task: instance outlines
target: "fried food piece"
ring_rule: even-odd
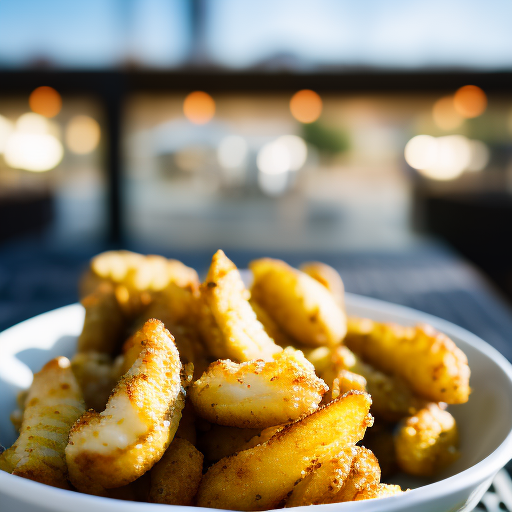
[[[331,294],[325,287],[308,275],[291,267],[284,262],[279,260],[266,258],[252,261],[249,266],[253,273],[254,279],[251,291],[253,298],[284,331],[305,346],[338,345],[343,339],[346,332],[346,319],[345,314]]]
[[[18,409],[16,409],[11,413],[10,418],[11,422],[19,433],[21,426],[23,418],[24,408],[25,410],[26,399],[28,394],[28,390],[23,390],[18,393],[16,398],[18,406]]]
[[[306,476],[295,485],[291,494],[286,502],[286,508],[313,505],[327,503],[331,503],[333,499],[339,491],[350,474],[352,461],[358,452],[358,448],[354,446],[346,448],[336,455],[319,461],[308,469]]]
[[[344,448],[353,445],[362,438],[367,427],[373,422],[368,412],[371,404],[370,395],[359,392],[350,392],[304,418],[284,428],[265,443],[250,449],[239,452],[234,456],[222,459],[208,470],[201,482],[197,497],[197,506],[238,510],[264,510],[277,507],[293,488],[295,482],[301,478],[304,471],[318,459],[339,452]]]
[[[332,348],[323,346],[314,348],[302,347],[301,349],[305,356],[307,360],[311,362],[314,366],[317,374],[322,375],[326,371],[332,366]]]
[[[365,447],[361,446],[356,448],[357,452],[355,456],[352,460],[349,474],[339,491],[333,496],[323,503],[336,503],[352,501],[359,492],[371,486],[377,485],[380,481],[381,473],[380,467],[377,459],[373,453]]]
[[[134,481],[153,466],[161,457],[174,437],[185,401],[181,375],[182,367],[173,338],[159,320],[148,320],[141,330],[141,336],[145,338],[143,350],[130,370],[122,377],[110,397],[105,410],[100,413],[89,411],[73,426],[65,453],[71,481],[78,490],[93,494],[105,495],[105,489],[120,487]]]
[[[398,430],[395,437],[395,446],[397,462],[401,470],[412,475],[423,476],[431,476],[443,469],[459,457],[458,444],[459,440],[456,422],[452,415],[437,404],[430,404],[417,414],[403,421]]]
[[[66,460],[64,451],[68,441],[69,432],[73,424],[85,412],[85,406],[80,389],[71,369],[69,360],[64,357],[58,357],[49,362],[36,374],[28,394],[20,434],[14,445],[0,456],[0,467],[16,475],[53,486],[68,489]]]
[[[115,295],[113,286],[109,283],[102,283],[96,290],[82,299],[82,304],[85,309],[85,318],[82,332],[78,339],[77,352],[88,352],[90,351],[100,353],[113,354],[118,347],[125,328],[125,320]]]
[[[315,374],[313,365],[304,358],[302,352],[291,348],[274,355],[274,361],[268,362],[258,360],[237,364],[229,360],[217,361],[211,364],[205,374],[192,385],[190,395],[196,411],[199,415],[213,423],[241,428],[264,428],[291,422],[314,411],[318,406],[324,394],[328,389],[325,383]]]
[[[152,299],[151,294],[165,289],[169,284],[174,283],[182,288],[198,289],[199,281],[196,271],[175,260],[168,260],[162,256],[152,255],[147,256],[127,251],[110,251],[98,255],[91,260],[90,269],[83,277],[80,284],[80,292],[82,297],[92,292],[104,281],[114,285],[115,293],[120,305],[127,317],[132,318],[141,313],[144,307],[148,305]]]
[[[416,396],[404,379],[397,376],[390,376],[375,369],[372,365],[365,363],[345,346],[335,348],[332,352],[332,366],[321,374],[325,381],[332,384],[332,397],[345,392],[351,387],[354,389],[365,390],[372,396],[372,414],[386,421],[395,422],[403,418],[414,414],[420,410],[426,405],[427,401]],[[362,387],[363,381],[352,374],[360,375],[364,380],[366,390]]]
[[[404,492],[399,485],[394,485],[379,483],[379,484],[365,488],[357,493],[353,501],[359,501],[371,499],[376,499],[383,498],[400,494]]]
[[[245,286],[235,265],[225,255],[223,251],[219,250],[214,254],[206,280],[200,287],[199,312],[199,328],[211,354],[216,358],[233,360],[237,362],[242,362],[257,359],[272,360],[272,355],[282,350],[265,331],[264,327],[258,320],[254,311],[248,301],[250,295]]]
[[[75,354],[71,361],[71,366],[73,371],[82,391],[87,409],[93,409],[100,412],[105,409],[108,399],[119,378],[118,372],[110,356],[104,353],[88,352]]]
[[[343,282],[339,273],[332,267],[324,263],[312,261],[314,262],[310,262],[304,263],[298,268],[303,272],[307,274],[327,288],[343,311],[345,311],[345,290]]]
[[[200,436],[198,443],[199,449],[203,452],[208,463],[216,462],[225,457],[232,455],[245,448],[247,443],[260,433],[260,429],[245,429],[214,424],[211,424],[209,429]]]
[[[427,325],[418,325],[414,327],[405,327],[392,324],[382,324],[365,319],[357,319],[351,318],[345,344],[367,362],[384,372],[401,376],[415,393],[429,401],[451,403],[465,403],[468,399],[470,391],[469,383],[470,371],[466,356],[451,339]]]
[[[196,449],[193,445],[184,439],[175,438],[172,442],[160,461],[151,469],[151,484],[148,502],[161,504],[191,506],[196,494],[202,477],[203,461],[203,454]]]

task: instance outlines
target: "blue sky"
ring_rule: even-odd
[[[206,44],[209,56],[215,63],[236,68],[249,67],[277,54],[294,56],[307,64],[417,68],[428,67],[471,67],[479,69],[512,69],[512,0],[206,0]],[[190,6],[188,0],[0,0],[0,67],[24,67],[36,60],[47,59],[62,67],[87,68],[112,68],[124,61],[135,59],[149,66],[170,67],[179,65],[186,57],[190,41],[188,13]]]

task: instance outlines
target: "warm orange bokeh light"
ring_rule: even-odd
[[[453,96],[445,96],[436,101],[433,107],[432,114],[434,120],[437,126],[443,130],[452,130],[460,127],[464,121],[464,119],[459,112],[455,109]]]
[[[62,99],[59,93],[51,87],[43,86],[35,89],[31,94],[29,98],[29,104],[32,111],[48,118],[54,117],[60,112],[62,105]]]
[[[290,109],[292,114],[295,119],[302,123],[312,123],[318,119],[322,111],[322,100],[318,94],[311,90],[301,90],[293,95],[290,101]]]
[[[204,124],[210,121],[214,116],[216,107],[213,98],[207,93],[200,91],[196,91],[191,93],[185,98],[183,108],[184,113],[188,120],[195,124]]]
[[[473,85],[468,85],[462,87],[456,91],[454,98],[454,106],[457,112],[462,116],[466,118],[472,118],[480,116],[485,110],[487,106],[487,97],[482,89]]]

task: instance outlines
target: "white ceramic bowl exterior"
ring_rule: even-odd
[[[368,298],[347,294],[346,301],[349,314],[384,321],[410,325],[420,322],[429,323],[452,338],[467,355],[472,372],[471,381],[473,391],[469,403],[449,408],[460,427],[462,457],[434,482],[410,478],[396,478],[396,482],[415,489],[403,495],[377,500],[319,506],[322,512],[340,511],[347,512],[451,512],[472,510],[489,486],[496,472],[512,458],[512,365],[494,349],[472,334],[446,321],[403,307]],[[17,438],[9,419],[10,412],[16,408],[16,395],[19,390],[30,386],[33,371],[38,371],[46,361],[58,355],[72,356],[83,321],[83,308],[79,305],[71,305],[34,318],[11,328],[0,334],[0,443],[7,447]],[[90,496],[54,488],[0,472],[0,512],[148,512],[163,509],[169,506],[128,502]],[[194,512],[188,507],[178,507],[184,512]]]

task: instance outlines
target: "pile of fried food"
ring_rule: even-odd
[[[401,494],[400,486],[381,483],[381,474],[387,477],[400,470],[413,475],[432,476],[458,457],[457,424],[445,406],[467,402],[470,391],[467,359],[449,338],[428,326],[405,327],[345,316],[343,283],[335,270],[321,263],[306,263],[298,270],[279,260],[263,258],[250,263],[253,284],[248,291],[236,267],[221,250],[214,255],[206,279],[201,285],[196,272],[179,261],[121,251],[101,254],[94,258],[80,285],[85,321],[73,360],[61,356],[47,363],[35,377],[29,391],[19,395],[20,409],[11,415],[20,432],[16,443],[0,455],[0,470],[58,487],[117,499],[239,510],[257,510],[372,499]]]

